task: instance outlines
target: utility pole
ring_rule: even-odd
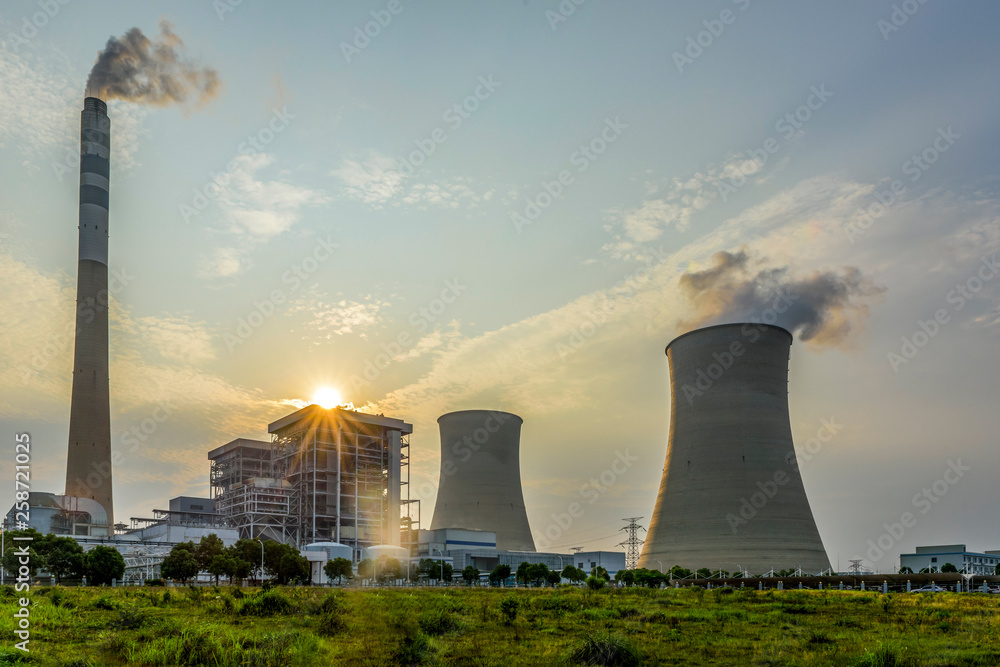
[[[644,517],[631,517],[622,519],[630,523],[619,530],[626,531],[628,536],[627,540],[617,545],[626,547],[626,569],[635,569],[640,555],[640,547],[643,541],[638,538],[638,529],[647,530],[642,526],[637,524],[637,521]]]

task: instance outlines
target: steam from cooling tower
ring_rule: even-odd
[[[685,330],[717,324],[748,321],[775,324],[797,334],[802,341],[821,346],[847,346],[869,315],[868,303],[882,296],[886,289],[877,286],[856,267],[845,267],[840,272],[816,271],[802,278],[791,275],[787,267],[766,267],[766,258],[754,259],[743,249],[736,252],[718,252],[712,256],[713,266],[705,270],[685,272],[678,282],[695,307],[695,314],[678,325]]]
[[[202,106],[214,98],[218,92],[221,84],[216,70],[198,65],[184,57],[184,43],[173,31],[173,25],[163,19],[160,23],[160,35],[158,40],[151,40],[138,28],[131,28],[121,38],[111,37],[98,56],[87,82],[87,95],[106,99],[120,99],[145,105],[164,106],[194,102],[195,106]]]

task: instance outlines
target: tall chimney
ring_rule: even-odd
[[[97,502],[106,512],[106,517],[92,516],[92,523],[99,524],[106,520],[108,537],[114,534],[111,463],[110,405],[109,401],[108,228],[110,125],[106,103],[97,97],[86,97],[81,122],[81,157],[79,203],[79,249],[76,330],[66,483],[67,509],[74,509],[73,498],[90,499]],[[99,535],[100,527],[90,532]]]
[[[671,378],[671,413],[668,446],[659,493],[638,566],[665,570],[677,564],[684,568],[735,571],[739,566],[757,574],[775,570],[800,568],[816,574],[830,567],[802,482],[793,445],[788,406],[788,365],[792,335],[781,327],[759,324],[725,324],[692,331],[673,340],[667,347]]]

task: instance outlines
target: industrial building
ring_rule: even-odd
[[[690,569],[744,569],[757,574],[773,569],[800,568],[812,574],[827,571],[830,565],[803,486],[792,441],[788,409],[788,365],[792,335],[781,327],[759,324],[725,324],[692,331],[673,340],[666,349],[670,369],[671,415],[666,461],[655,508],[638,566],[659,570],[678,565]]]
[[[915,573],[919,573],[924,570],[940,572],[943,565],[949,563],[965,573],[980,575],[993,575],[1000,564],[1000,550],[991,550],[981,553],[968,551],[965,544],[921,546],[916,547],[914,553],[906,554],[900,554],[900,568],[908,567]]]
[[[507,412],[483,410],[465,410],[446,414],[438,418],[441,444],[441,463],[438,494],[430,530],[457,529],[494,532],[496,536],[496,548],[503,550],[533,552],[535,547],[528,522],[521,484],[519,461],[520,430],[523,422],[520,417]]]
[[[625,552],[614,552],[598,551],[570,553],[550,553],[506,550],[498,549],[495,532],[460,529],[420,530],[415,557],[437,559],[443,557],[459,572],[467,566],[473,566],[484,575],[493,570],[497,565],[506,564],[514,571],[524,561],[532,564],[543,563],[551,570],[560,571],[569,564],[579,568],[589,574],[594,567],[604,567],[612,578],[618,570],[625,569]]]
[[[237,439],[209,452],[212,499],[222,522],[237,529],[243,539],[270,539],[298,546],[319,542],[333,542],[351,547],[354,562],[361,559],[362,550],[378,545],[397,545],[414,540],[409,536],[415,527],[401,515],[409,500],[401,496],[408,487],[409,436],[413,426],[400,420],[338,408],[327,409],[312,404],[270,424],[271,442]]]

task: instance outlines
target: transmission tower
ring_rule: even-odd
[[[640,555],[640,548],[643,542],[638,536],[638,529],[647,530],[636,522],[644,517],[632,517],[623,519],[630,523],[619,530],[625,531],[628,536],[627,540],[617,545],[626,547],[626,569],[635,569]]]

